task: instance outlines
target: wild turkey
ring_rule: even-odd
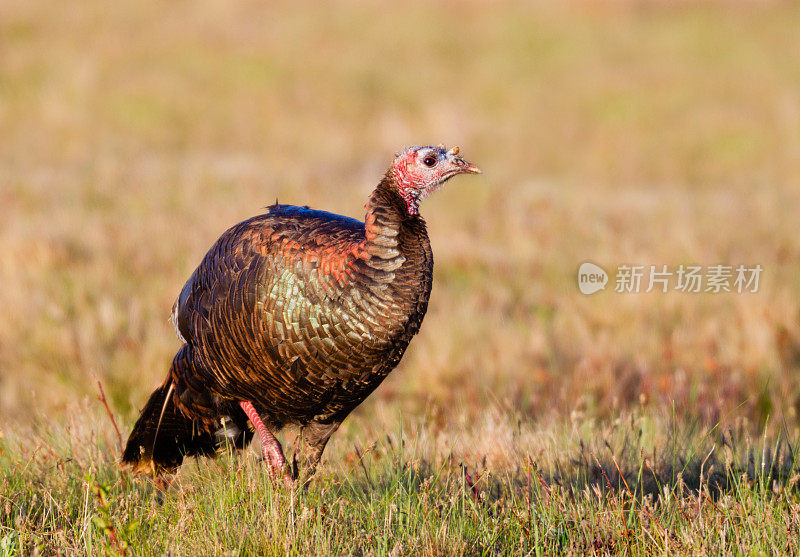
[[[433,259],[425,222],[419,214],[419,202],[455,175],[481,171],[458,156],[458,147],[411,147],[397,155],[366,204],[365,222],[305,207],[275,204],[265,213],[231,227],[217,241],[188,280],[174,304],[173,317],[178,335],[184,343],[173,360],[167,379],[152,394],[133,429],[122,458],[122,465],[150,475],[176,471],[185,456],[212,455],[226,442],[238,448],[246,446],[253,434],[248,419],[261,438],[263,455],[273,475],[282,474],[287,483],[297,476],[297,468],[290,471],[274,433],[289,424],[299,424],[304,476],[312,476],[328,440],[348,414],[374,390],[401,359],[411,338],[418,332],[427,308],[432,282]]]

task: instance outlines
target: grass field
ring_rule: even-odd
[[[4,2],[0,13],[0,554],[238,554],[767,554],[800,552],[800,244],[800,8],[796,3],[588,2],[577,3],[447,2],[374,3],[138,2]],[[186,464],[167,492],[118,470],[119,441],[109,414],[97,399],[99,379],[123,437],[179,347],[168,318],[173,299],[219,233],[275,201],[304,204],[356,217],[394,152],[409,144],[455,142],[484,175],[451,182],[423,206],[436,258],[434,291],[425,324],[399,367],[331,440],[319,477],[307,492],[273,488],[254,451]],[[588,259],[612,272],[620,265],[761,265],[764,269],[758,293],[615,293],[612,287],[588,297],[577,291],[576,268]],[[280,435],[291,448],[292,431]]]

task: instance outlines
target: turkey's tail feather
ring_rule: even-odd
[[[177,408],[172,400],[173,382],[170,378],[152,393],[131,433],[122,457],[122,465],[130,468],[135,472],[153,476],[163,472],[173,472],[181,465],[184,456],[199,454],[212,454],[215,449],[214,437],[202,429],[198,431],[197,425]]]
[[[121,466],[129,468],[134,472],[153,476],[163,473],[175,472],[186,456],[204,456],[215,455],[217,450],[229,443],[238,448],[246,446],[253,434],[247,426],[247,417],[237,405],[232,404],[220,411],[217,421],[218,430],[212,433],[214,427],[189,417],[176,405],[174,393],[175,389],[175,366],[180,366],[184,359],[180,351],[173,362],[173,368],[165,382],[154,391],[143,409],[130,435],[121,459]]]

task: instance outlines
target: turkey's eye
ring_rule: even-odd
[[[437,158],[431,155],[427,155],[423,160],[423,163],[428,167],[434,167],[437,162]]]

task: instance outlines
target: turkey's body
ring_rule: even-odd
[[[316,465],[327,441],[344,418],[374,390],[399,361],[425,315],[431,289],[433,259],[424,221],[419,215],[409,215],[388,174],[368,200],[365,222],[305,208],[275,204],[267,213],[242,222],[225,232],[208,252],[179,295],[173,315],[178,333],[185,343],[175,358],[166,381],[151,397],[131,435],[122,462],[139,471],[153,473],[176,469],[185,455],[212,454],[222,437],[244,447],[252,434],[238,401],[250,401],[270,429],[277,430],[288,424],[299,424],[312,470]]]

